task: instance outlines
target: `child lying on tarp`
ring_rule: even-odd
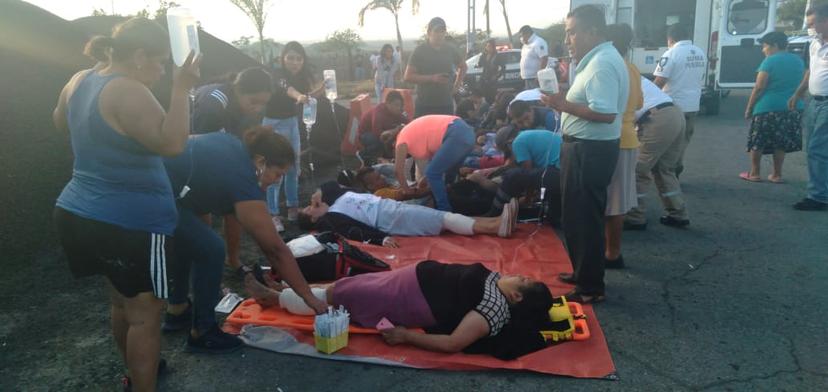
[[[343,305],[350,313],[352,322],[363,327],[374,328],[382,318],[386,318],[397,327],[381,331],[384,340],[390,345],[409,344],[426,350],[451,353],[458,352],[489,354],[501,359],[512,359],[546,347],[545,342],[539,333],[549,322],[548,310],[552,307],[553,297],[545,284],[520,276],[504,276],[489,270],[480,263],[470,265],[446,264],[435,261],[423,261],[417,264],[389,271],[366,274],[343,278],[324,287],[316,287],[312,289],[315,296],[333,306]],[[247,291],[263,306],[280,306],[292,314],[309,315],[315,314],[292,289],[285,289],[269,280],[266,288],[249,273],[245,280]],[[412,332],[406,328],[423,328],[427,333]]]
[[[299,227],[304,230],[332,231],[353,240],[391,247],[398,247],[390,236],[437,236],[444,230],[463,235],[486,234],[496,234],[502,237],[509,237],[516,223],[517,205],[516,201],[508,204],[499,217],[485,218],[474,218],[416,205],[411,205],[365,193],[359,193],[341,186],[335,182],[329,182],[322,185],[319,190],[311,197],[311,205],[299,211]]]

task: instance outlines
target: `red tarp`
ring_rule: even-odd
[[[506,274],[521,274],[547,283],[555,296],[562,295],[572,287],[560,282],[555,277],[562,272],[571,272],[571,266],[564,247],[553,231],[547,227],[539,228],[531,224],[521,224],[510,239],[487,236],[466,237],[455,235],[445,235],[438,237],[422,237],[396,238],[400,245],[398,249],[358,244],[361,248],[390,264],[394,268],[428,260],[456,263],[468,263],[481,262],[490,269]],[[348,347],[336,353],[341,360],[343,356],[372,357],[392,361],[404,366],[453,370],[475,370],[498,369],[526,370],[543,373],[585,378],[604,378],[613,374],[615,370],[605,339],[591,306],[587,305],[584,309],[591,335],[590,339],[580,342],[565,342],[511,361],[504,361],[485,355],[451,354],[435,353],[408,346],[388,346],[377,335],[350,334]],[[225,324],[225,330],[236,331],[241,327],[236,313],[242,311],[239,307]],[[289,331],[301,342],[313,345],[312,334],[295,330]]]

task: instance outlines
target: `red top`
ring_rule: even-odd
[[[360,136],[365,133],[371,133],[379,137],[382,132],[388,130],[392,129],[400,125],[408,122],[407,118],[402,114],[394,114],[389,111],[385,103],[381,103],[363,114],[360,120],[358,131]]]

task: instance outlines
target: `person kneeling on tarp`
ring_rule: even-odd
[[[485,216],[494,216],[501,213],[503,206],[513,199],[544,189],[543,202],[549,202],[550,215],[546,217],[551,221],[558,221],[560,214],[560,178],[559,161],[562,139],[559,134],[545,130],[526,130],[518,132],[514,127],[505,127],[497,132],[496,141],[497,148],[501,150],[507,158],[511,158],[518,166],[503,173],[503,180],[496,194],[490,211]]]
[[[486,234],[496,234],[501,237],[509,237],[514,227],[516,214],[516,203],[509,203],[509,208],[504,208],[500,216],[492,218],[474,218],[417,205],[411,205],[365,193],[358,193],[342,187],[335,182],[324,183],[311,199],[311,205],[301,210],[299,214],[299,226],[304,230],[332,231],[353,240],[366,241],[373,244],[398,247],[390,236],[435,236],[446,230],[463,235]]]
[[[538,332],[549,322],[548,310],[552,307],[553,297],[548,287],[541,282],[521,276],[502,276],[479,263],[468,265],[442,263],[435,261],[424,261],[398,269],[343,278],[325,287],[313,287],[314,296],[334,306],[342,305],[350,312],[352,323],[372,329],[384,317],[397,327],[381,331],[384,340],[390,345],[409,344],[426,350],[451,353],[458,352],[489,354],[502,359],[512,359],[545,347],[545,341]],[[292,314],[311,315],[315,313],[290,289],[277,290],[273,281],[268,281],[269,287],[263,286],[249,273],[245,280],[247,291],[263,306],[280,306]],[[423,328],[427,333],[420,333],[406,328]]]
[[[208,214],[226,215],[234,214],[243,229],[255,239],[273,268],[295,289],[309,306],[319,312],[326,311],[326,304],[313,296],[290,250],[284,243],[272,223],[262,188],[278,182],[295,160],[295,154],[287,139],[265,127],[259,126],[245,132],[243,141],[227,133],[213,133],[191,136],[183,154],[165,161],[167,173],[177,198],[179,221],[174,233],[174,245],[177,263],[170,273],[173,281],[170,292],[168,309],[163,328],[167,331],[191,328],[186,348],[191,351],[212,352],[226,352],[242,346],[241,340],[220,330],[216,324],[214,308],[219,302],[225,251],[223,240],[199,217]],[[193,304],[188,299],[191,267],[192,273]]]

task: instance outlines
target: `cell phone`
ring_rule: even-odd
[[[395,327],[387,318],[383,317],[378,323],[376,326],[377,330],[381,331],[389,329],[393,329]]]

